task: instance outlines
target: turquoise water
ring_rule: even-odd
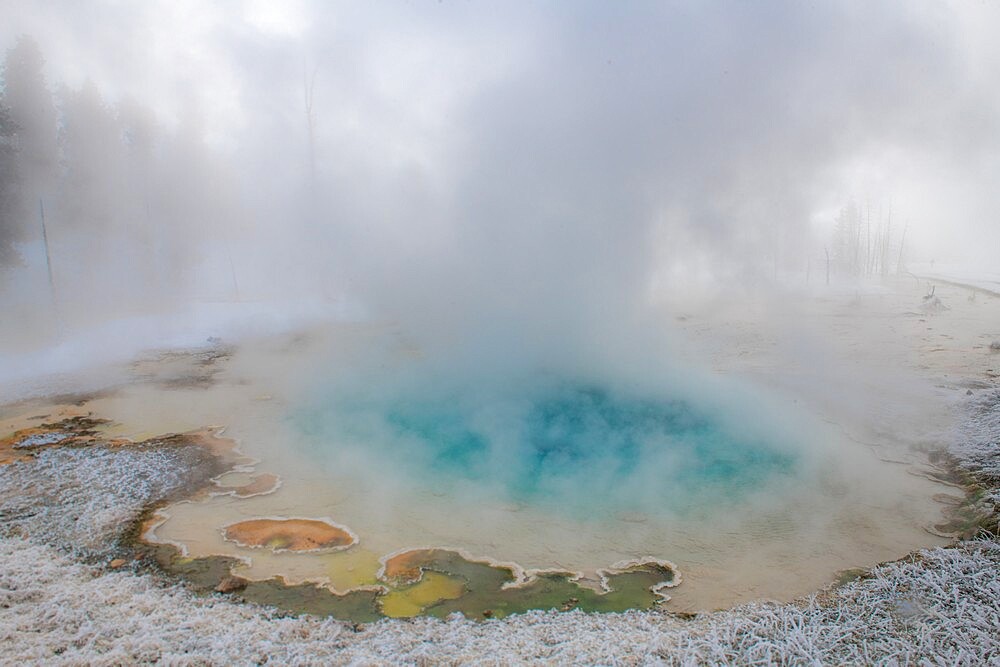
[[[366,391],[335,389],[320,394],[315,403],[295,416],[295,423],[313,442],[318,454],[326,452],[333,468],[344,470],[344,461],[365,461],[370,474],[392,475],[414,485],[442,493],[490,495],[502,500],[542,505],[571,514],[600,516],[624,511],[684,513],[694,508],[736,502],[770,483],[792,477],[799,460],[792,443],[761,435],[760,429],[742,428],[739,417],[718,414],[719,406],[702,405],[692,399],[639,396],[594,383],[533,378],[531,382],[509,383],[501,387],[472,386],[444,391],[414,382],[405,389]]]

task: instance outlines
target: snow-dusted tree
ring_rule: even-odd
[[[60,186],[59,226],[64,229],[83,229],[89,234],[116,230],[122,222],[119,214],[125,174],[124,151],[121,129],[112,111],[105,103],[96,86],[89,81],[78,91],[64,91],[62,95],[62,130],[60,136],[63,152],[63,174]]]
[[[0,97],[0,267],[16,262],[18,255],[13,245],[22,236],[24,216],[20,190],[20,175],[18,170],[16,144],[16,125]]]
[[[156,285],[156,232],[153,221],[152,194],[160,183],[157,174],[159,155],[159,128],[153,111],[131,99],[125,99],[117,105],[117,118],[123,143],[125,172],[119,214],[123,221],[122,233],[127,240],[131,255],[130,269],[137,288],[148,290]]]
[[[20,218],[21,230],[35,229],[33,213],[37,208],[37,200],[51,196],[58,169],[57,116],[53,98],[44,77],[44,59],[36,41],[23,35],[7,53],[4,63],[4,100],[16,129],[14,134],[20,180],[21,199],[25,204],[23,211],[27,218]]]

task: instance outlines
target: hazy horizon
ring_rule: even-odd
[[[994,174],[1000,165],[1000,93],[992,83],[1000,68],[1000,49],[990,37],[1000,9],[986,4],[889,3],[638,3],[629,5],[425,2],[373,5],[308,2],[28,2],[0,1],[0,49],[6,57],[2,100],[18,129],[6,131],[8,175],[1,243],[7,243],[0,281],[4,304],[26,321],[53,307],[69,322],[199,300],[348,299],[427,338],[474,323],[483,330],[532,331],[544,339],[646,318],[662,293],[711,295],[823,283],[829,253],[835,283],[897,273],[918,260],[988,267],[1000,242]],[[50,294],[40,231],[39,200],[45,205],[55,295]],[[35,43],[40,66],[25,63]]]

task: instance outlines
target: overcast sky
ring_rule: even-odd
[[[502,300],[512,285],[537,293],[551,306],[571,291],[640,294],[653,275],[699,275],[738,280],[756,260],[777,252],[783,266],[800,266],[823,250],[835,213],[852,198],[892,207],[896,223],[908,222],[912,258],[990,262],[1000,247],[1000,127],[1000,4],[981,2],[634,2],[626,3],[392,2],[370,3],[156,0],[133,2],[0,0],[0,46],[8,49],[22,32],[36,37],[47,59],[50,83],[77,86],[89,77],[112,102],[127,96],[153,107],[166,126],[189,114],[200,117],[209,143],[241,173],[248,201],[265,225],[279,228],[300,197],[308,167],[303,83],[313,79],[319,216],[358,287],[403,305],[413,296],[398,280],[400,267],[421,290],[450,290],[455,298]]]

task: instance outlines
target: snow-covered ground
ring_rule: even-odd
[[[297,302],[244,301],[240,302],[192,302],[180,310],[114,318],[77,326],[52,334],[50,341],[40,336],[36,344],[0,349],[0,405],[33,396],[92,391],[120,381],[114,365],[127,362],[150,350],[176,350],[203,347],[211,337],[229,343],[245,338],[272,336],[289,331],[307,328],[322,322],[358,320],[364,316],[362,305],[341,300],[333,302],[303,299]]]
[[[942,262],[913,263],[909,268],[910,272],[917,276],[971,286],[1000,295],[1000,271],[995,267],[971,267],[965,264]]]
[[[988,480],[986,493],[991,501],[1000,507],[1000,406],[1000,390],[995,390],[970,400],[968,419],[962,423],[960,435],[950,449],[962,467],[973,472],[983,479]]]

